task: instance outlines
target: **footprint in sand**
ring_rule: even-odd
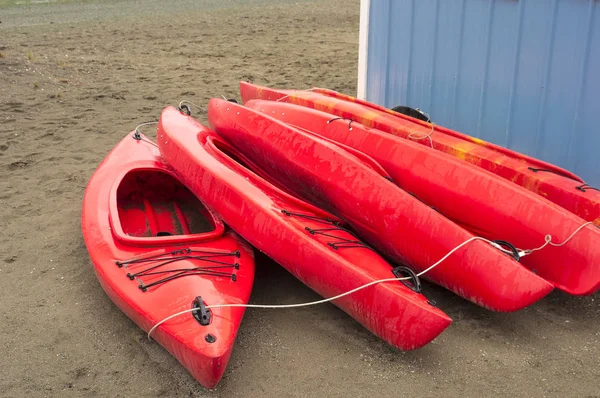
[[[0,107],[0,110],[7,112],[16,112],[14,111],[20,112],[22,107],[24,103],[17,101],[10,101],[5,104],[5,105]]]
[[[25,168],[31,165],[34,162],[31,160],[20,160],[22,161],[18,161],[10,163],[8,166],[9,171],[12,171]]]

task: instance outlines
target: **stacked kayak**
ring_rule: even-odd
[[[254,261],[252,249],[232,231],[226,229],[222,221],[182,184],[171,168],[162,159],[155,145],[142,135],[133,133],[126,136],[103,161],[91,178],[84,196],[82,214],[82,233],[98,279],[112,301],[144,331],[149,332],[154,325],[175,313],[187,310],[192,311],[160,326],[151,336],[169,351],[204,386],[211,388],[217,384],[225,371],[245,309],[241,307],[219,308],[210,313],[205,310],[206,306],[225,303],[244,304],[248,302],[254,277]]]
[[[480,167],[542,196],[575,214],[587,221],[593,221],[600,226],[600,191],[584,183],[579,177],[568,171],[556,166],[458,132],[422,121],[330,90],[316,88],[308,91],[277,90],[242,82],[240,86],[241,95],[244,102],[254,99],[260,99],[289,102],[327,112],[336,116],[347,118],[372,128],[404,138],[409,138],[415,141]]]
[[[552,285],[522,266],[513,258],[486,242],[476,239],[472,234],[402,190],[358,158],[335,145],[249,108],[218,99],[209,101],[208,118],[217,133],[288,190],[344,219],[369,243],[397,262],[408,266],[416,272],[424,271],[460,245],[469,240],[468,246],[461,247],[424,276],[430,280],[477,304],[496,311],[514,311],[534,303],[552,290]],[[176,161],[178,155],[166,158],[170,162]]]
[[[258,100],[251,100],[244,105],[288,124],[362,152],[377,161],[401,188],[417,197],[453,221],[475,234],[489,239],[507,241],[516,247],[529,248],[538,247],[544,243],[545,235],[549,234],[560,242],[564,241],[583,224],[583,220],[555,204],[494,174],[441,152],[358,123],[335,117],[327,113],[285,102]],[[593,243],[600,241],[600,230],[590,225],[577,233],[565,246],[549,246],[521,258],[522,263],[559,288],[572,294],[591,294],[600,288],[600,245]]]
[[[421,276],[486,309],[505,312],[517,311],[542,299],[556,287],[574,295],[588,295],[600,290],[600,193],[566,170],[503,148],[330,90],[317,88],[305,91],[277,90],[242,82],[241,91],[245,106],[219,99],[210,100],[207,113],[212,130],[195,120],[185,106],[165,108],[159,118],[155,143],[136,130],[125,137],[108,155],[89,180],[82,207],[82,233],[100,284],[114,303],[132,320],[174,356],[204,387],[214,388],[224,374],[251,292],[255,272],[252,246],[268,255],[315,292],[332,302],[385,342],[402,350],[413,350],[430,343],[453,321],[422,293]],[[295,307],[317,303],[290,303]]]
[[[243,236],[254,246],[275,260],[305,284],[324,297],[333,297],[362,285],[382,279],[394,278],[393,268],[371,248],[347,230],[336,217],[285,192],[270,181],[269,174],[206,127],[171,106],[163,111],[158,125],[157,140],[162,155],[172,166],[185,185],[220,215],[228,225]],[[445,329],[452,321],[422,295],[415,292],[416,286],[394,281],[375,285],[338,299],[334,303],[383,340],[403,350],[411,350],[425,345]]]

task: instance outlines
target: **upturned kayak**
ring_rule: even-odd
[[[496,311],[515,311],[537,301],[552,290],[553,286],[489,243],[478,240],[470,233],[404,191],[352,155],[335,145],[251,109],[218,99],[212,99],[209,103],[208,118],[216,132],[288,190],[344,219],[368,242],[396,261],[407,265],[417,272],[423,271],[463,243],[470,240],[468,246],[460,247],[441,264],[425,274],[428,279],[477,304]]]
[[[585,221],[557,205],[529,191],[476,166],[410,141],[321,111],[284,102],[259,100],[250,100],[246,106],[289,124],[364,153],[379,163],[393,179],[395,183],[444,215],[477,235],[493,240],[504,240],[517,247],[526,248],[540,248],[548,234],[557,242],[563,242],[583,225]],[[590,224],[580,230],[563,246],[548,245],[543,249],[532,252],[519,259],[523,264],[559,288],[572,294],[592,294],[600,288],[600,229]]]
[[[587,221],[591,221],[600,226],[600,191],[584,182],[581,178],[566,170],[551,164],[473,137],[436,125],[330,90],[318,88],[303,91],[281,90],[258,86],[250,83],[240,82],[240,92],[244,102],[254,99],[261,99],[288,102],[327,112],[336,116],[351,119],[368,127],[375,128],[402,138],[409,139],[480,167],[529,190],[555,203]]]

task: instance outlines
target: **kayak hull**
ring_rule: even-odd
[[[269,176],[265,174],[252,162],[207,128],[188,116],[182,115],[177,109],[169,107],[164,110],[159,121],[158,142],[161,152],[191,191],[206,199],[206,203],[223,218],[225,222],[257,248],[273,259],[309,287],[324,297],[333,297],[365,284],[381,279],[394,278],[391,266],[371,249],[342,227],[334,216],[286,193],[268,180]],[[387,343],[404,350],[410,350],[422,347],[442,332],[452,321],[422,295],[414,292],[397,280],[373,285],[332,302],[339,307]]]
[[[364,125],[430,147],[477,166],[525,188],[553,202],[585,220],[600,226],[600,191],[586,185],[581,178],[562,168],[479,139],[436,125],[431,124],[331,90],[316,88],[304,91],[279,90],[240,82],[240,92],[244,102],[254,99],[265,99],[292,103],[319,110],[341,117],[348,118]]]
[[[558,242],[562,242],[586,222],[561,207],[533,193],[480,168],[443,153],[360,124],[337,118],[331,114],[284,102],[259,100],[250,100],[246,106],[291,125],[305,129],[320,136],[362,152],[374,159],[389,173],[395,183],[444,215],[475,234],[493,240],[503,240],[522,248],[532,248],[542,246],[548,233]],[[550,246],[522,258],[521,262],[557,287],[572,294],[592,294],[600,288],[600,230],[590,225],[578,232],[566,245],[558,247]]]
[[[426,274],[428,279],[447,288],[477,304],[496,311],[515,311],[537,301],[552,290],[551,285],[503,253],[481,240],[474,240],[474,236],[402,190],[359,160],[333,144],[291,127],[275,119],[245,107],[213,98],[209,103],[209,121],[218,133],[292,192],[344,219],[369,243],[397,262],[407,265],[417,272],[424,271],[451,251],[468,240],[472,241],[449,256],[443,263]]]

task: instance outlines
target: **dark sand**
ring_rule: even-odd
[[[5,7],[9,0],[0,0],[0,311],[0,396],[149,396],[421,396],[576,396],[600,396],[600,310],[597,296],[579,298],[556,292],[530,308],[514,314],[491,313],[430,284],[426,291],[455,321],[435,342],[417,351],[404,354],[389,347],[331,304],[295,310],[248,310],[225,377],[214,392],[205,391],[163,348],[152,342],[112,304],[96,280],[80,231],[80,204],[88,178],[110,149],[139,123],[157,118],[163,106],[187,99],[203,105],[212,96],[238,97],[238,82],[241,78],[276,87],[303,88],[318,85],[353,94],[356,86],[358,26],[358,1],[143,1],[112,1]],[[276,265],[261,257],[252,303],[295,303],[313,300],[319,297]]]

